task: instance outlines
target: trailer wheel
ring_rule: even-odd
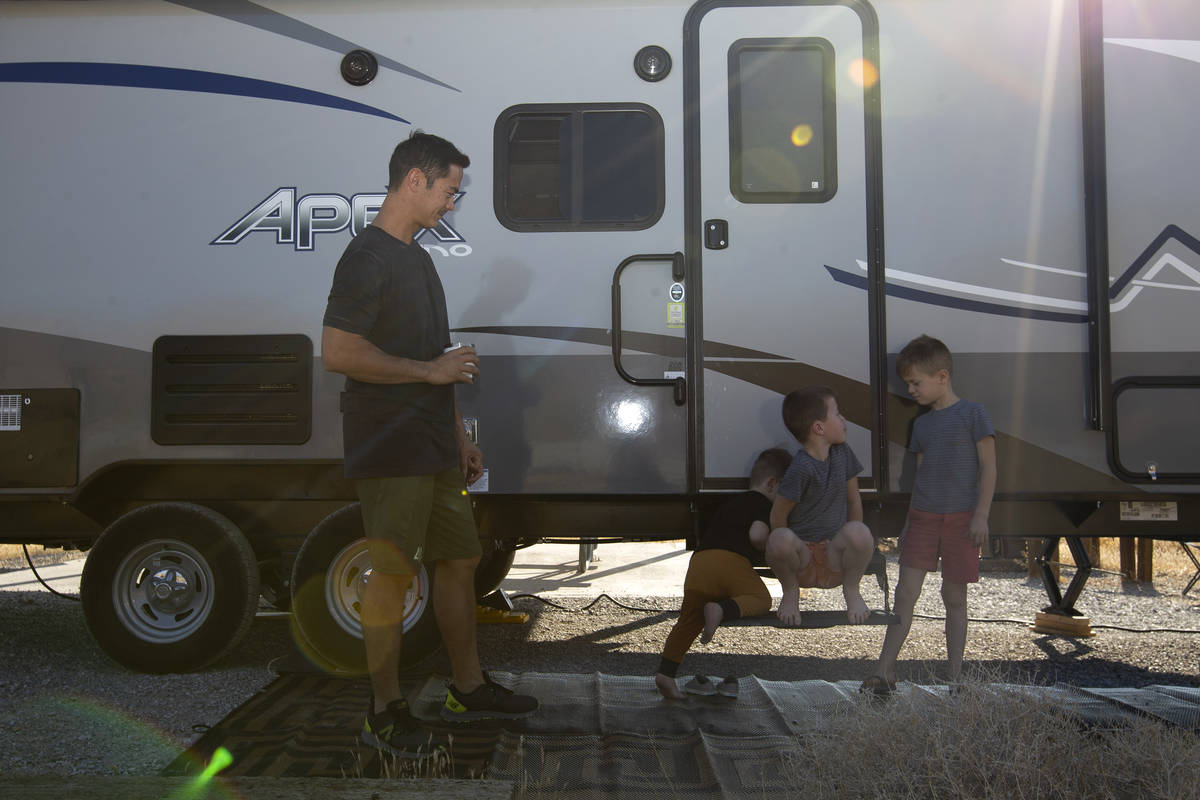
[[[86,623],[97,643],[112,659],[131,669],[153,673],[183,672],[200,669],[229,652],[249,629],[257,606],[259,578],[255,554],[243,534],[230,520],[206,507],[183,503],[162,503],[139,507],[116,520],[101,534],[87,557],[81,579],[80,592]]]
[[[305,539],[297,555],[292,572],[292,621],[297,641],[315,664],[328,671],[361,674],[366,671],[361,620],[361,597],[371,566],[358,502],[337,510],[316,525]],[[403,632],[401,666],[410,665],[437,651],[442,644],[433,609],[432,595],[433,585],[432,575],[422,566],[406,597],[402,620]]]
[[[491,540],[483,543],[483,553],[476,569],[474,581],[475,595],[477,599],[482,599],[498,589],[514,563],[515,553],[515,542],[508,540]]]

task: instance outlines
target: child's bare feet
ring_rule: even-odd
[[[701,644],[706,644],[711,641],[717,628],[723,620],[724,612],[721,606],[715,602],[707,602],[703,608],[704,622],[704,626],[700,638]]]
[[[846,591],[844,594],[847,604],[847,615],[849,624],[860,624],[866,621],[869,616],[869,611],[865,602],[859,593]]]
[[[801,621],[801,616],[798,605],[799,597],[799,588],[783,591],[777,611],[777,616],[784,625],[789,626],[798,626]]]
[[[679,690],[675,679],[662,673],[657,673],[655,677],[655,684],[658,690],[663,697],[669,699],[685,699],[685,694]]]

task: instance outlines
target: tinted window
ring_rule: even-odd
[[[734,42],[729,51],[731,191],[736,198],[746,203],[781,203],[826,202],[837,192],[834,63],[832,47],[824,39],[790,38],[786,39],[745,39]]]
[[[521,231],[607,230],[647,228],[662,215],[664,203],[664,141],[662,119],[652,108],[638,104],[557,105],[515,106],[502,113],[495,126],[495,212],[500,222],[510,229]]]

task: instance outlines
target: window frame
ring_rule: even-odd
[[[661,116],[653,106],[637,102],[606,102],[602,103],[536,103],[510,106],[500,113],[494,125],[493,142],[493,208],[497,219],[504,227],[517,232],[561,232],[628,231],[645,230],[657,224],[665,210],[665,127]],[[583,117],[587,112],[633,111],[646,114],[653,126],[654,174],[655,195],[652,213],[644,219],[632,221],[599,220],[587,221],[582,219],[584,205],[583,166]],[[571,151],[568,164],[571,214],[569,219],[531,220],[514,217],[509,211],[509,168],[508,131],[513,120],[523,116],[550,116],[555,114],[571,118]]]
[[[727,75],[729,102],[729,169],[730,191],[735,199],[745,204],[801,204],[830,202],[836,194],[838,187],[837,162],[836,83],[836,57],[832,43],[822,37],[755,37],[738,39],[731,44],[728,51]],[[743,52],[764,50],[816,50],[822,54],[822,103],[825,185],[820,191],[785,192],[781,191],[749,192],[742,188],[742,128],[740,66],[739,58]]]

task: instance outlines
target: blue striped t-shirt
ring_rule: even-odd
[[[978,403],[961,399],[943,410],[931,410],[915,418],[909,451],[921,454],[921,462],[916,474],[912,497],[912,507],[921,511],[944,514],[973,511],[978,503],[979,466],[977,444],[982,439],[996,433],[985,407]]]
[[[788,525],[802,540],[816,542],[833,538],[847,521],[847,505],[846,482],[861,472],[863,467],[847,444],[833,444],[825,461],[814,459],[802,447],[795,455],[778,488],[778,495],[797,504],[788,515]]]

